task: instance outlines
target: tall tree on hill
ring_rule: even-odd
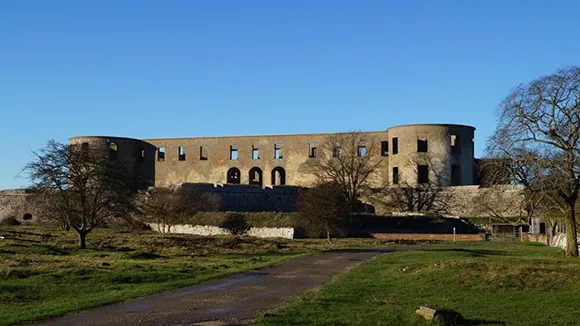
[[[50,140],[45,147],[32,153],[34,160],[26,165],[23,172],[27,173],[32,183],[33,198],[39,211],[39,215],[51,219],[56,220],[59,224],[76,231],[79,236],[79,248],[86,248],[86,236],[96,228],[103,225],[107,218],[127,218],[135,207],[134,199],[136,192],[130,170],[119,160],[112,160],[98,148],[93,148],[87,145],[75,144],[66,145]]]
[[[553,74],[539,78],[529,83],[517,86],[500,105],[498,115],[498,127],[488,142],[487,151],[492,157],[510,160],[512,174],[517,181],[518,171],[523,171],[530,168],[534,169],[536,178],[529,186],[530,191],[541,193],[557,207],[565,217],[566,237],[567,241],[566,254],[570,256],[578,256],[577,226],[576,209],[575,205],[579,198],[580,186],[580,67],[569,67],[557,71]]]

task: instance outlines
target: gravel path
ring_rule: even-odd
[[[327,283],[334,277],[380,253],[388,252],[391,250],[344,250],[327,252],[287,261],[275,267],[240,274],[206,283],[131,301],[121,304],[108,306],[87,311],[81,314],[68,316],[43,322],[39,325],[221,325],[237,325],[251,323],[252,318],[262,312],[279,306],[290,298]]]

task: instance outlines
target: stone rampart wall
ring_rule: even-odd
[[[196,188],[201,192],[216,194],[221,197],[220,211],[261,212],[261,211],[292,212],[296,211],[299,194],[303,188],[292,186],[268,186],[264,187],[247,185],[212,184],[204,183],[187,183],[183,186]],[[515,186],[499,186],[492,188],[481,188],[477,186],[447,187],[444,192],[451,193],[449,205],[450,209],[446,213],[455,216],[467,217],[478,216],[482,217],[490,215],[489,206],[508,217],[519,216],[523,214],[522,205],[523,200],[521,189]],[[12,215],[20,219],[26,214],[34,214],[34,209],[27,198],[29,191],[21,189],[13,190],[0,190],[0,220]],[[398,212],[391,210],[385,209],[379,205],[375,205],[376,213],[385,215]]]
[[[218,184],[192,183],[182,184],[186,187],[193,187],[201,192],[216,194],[221,197],[220,210],[223,211],[257,212],[264,211],[289,212],[296,211],[296,206],[301,188],[292,186],[268,186],[263,188],[259,186]]]
[[[30,203],[28,199],[29,191],[25,189],[12,189],[8,190],[0,190],[0,221],[10,216],[14,216],[18,220],[22,222],[25,214],[33,214],[33,208]]]

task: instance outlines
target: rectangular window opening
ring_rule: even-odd
[[[392,154],[398,154],[398,139],[399,138],[396,137],[392,138]]]
[[[418,183],[423,184],[430,182],[429,181],[429,169],[428,165],[418,165]]]
[[[317,148],[317,147],[316,143],[309,143],[309,158],[316,158],[318,153]]]
[[[452,165],[451,170],[451,182],[452,186],[457,186],[461,185],[461,170],[460,165]]]
[[[417,152],[428,152],[428,142],[426,138],[418,138],[417,141]]]
[[[208,158],[208,156],[206,150],[204,146],[200,146],[200,160],[207,160]]]
[[[144,148],[140,148],[139,153],[139,160],[140,162],[144,162],[145,158],[145,150]]]
[[[184,147],[180,146],[178,150],[178,160],[180,161],[184,161],[186,160],[186,156]]]
[[[459,147],[460,149],[459,142],[459,136],[455,134],[452,134],[451,137],[450,141],[451,143],[451,153],[459,153]]]
[[[281,159],[283,158],[282,154],[282,150],[280,146],[277,144],[275,144],[274,147],[274,159]]]
[[[231,145],[230,148],[230,160],[237,160],[238,158],[238,151],[237,146],[233,145]]]
[[[360,157],[365,157],[367,153],[367,149],[366,146],[358,146],[357,151],[357,156]]]
[[[253,144],[252,149],[252,159],[254,160],[258,160],[259,158],[259,149],[255,146]]]
[[[397,167],[393,167],[392,172],[392,183],[395,184],[399,184],[399,168]]]
[[[381,156],[388,156],[389,148],[389,142],[387,141],[381,141]]]
[[[160,161],[165,161],[165,147],[159,147],[158,150],[158,155],[157,160]]]
[[[109,145],[109,160],[117,160],[118,158],[118,146],[116,143],[112,142]]]
[[[335,144],[335,146],[333,152],[333,157],[340,158],[342,157],[342,149],[340,145],[341,144]]]

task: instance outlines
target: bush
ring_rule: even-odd
[[[309,234],[314,236],[324,235],[330,241],[332,235],[337,234],[342,235],[346,235],[348,231],[353,225],[355,220],[351,212],[351,208],[345,195],[341,187],[334,183],[324,183],[303,191],[300,195],[298,203],[298,208],[299,216]]]
[[[246,217],[242,214],[236,213],[229,213],[224,220],[220,223],[219,227],[223,228],[229,231],[235,235],[242,235],[248,232],[249,227],[246,221]]]
[[[15,216],[9,216],[3,220],[0,221],[0,225],[7,226],[14,226],[22,224],[17,220]]]

